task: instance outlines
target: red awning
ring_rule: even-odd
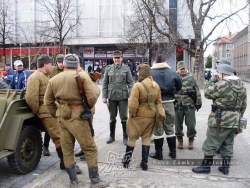
[[[53,47],[42,47],[44,48],[36,47],[31,47],[29,48],[25,47],[21,47],[21,54],[20,51],[20,47],[12,48],[5,48],[5,54],[8,55],[26,55],[45,54],[59,54],[60,52],[58,45]],[[4,52],[3,48],[0,48],[0,55],[3,55],[4,53]],[[63,53],[65,53],[66,49],[66,47],[63,47]]]

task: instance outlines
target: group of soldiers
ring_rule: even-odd
[[[113,57],[114,64],[107,66],[104,74],[102,92],[102,102],[108,104],[110,117],[110,134],[106,143],[110,144],[115,141],[116,117],[119,111],[123,132],[123,143],[126,147],[126,152],[122,161],[125,168],[129,167],[136,140],[142,136],[142,159],[140,165],[143,170],[147,170],[148,156],[159,160],[163,159],[164,132],[165,132],[171,158],[176,158],[176,140],[178,140],[177,149],[183,149],[183,120],[187,126],[187,136],[189,140],[188,149],[192,150],[194,146],[194,140],[196,136],[196,122],[195,111],[202,107],[201,96],[197,82],[189,72],[183,60],[177,63],[177,71],[172,69],[166,62],[165,56],[158,54],[152,67],[146,64],[140,64],[138,73],[139,82],[135,84],[129,67],[122,63],[122,53],[114,50]],[[47,132],[55,145],[60,161],[60,168],[67,171],[70,179],[70,187],[78,187],[78,179],[76,175],[82,173],[74,159],[74,149],[75,139],[79,142],[82,152],[84,152],[89,171],[89,177],[91,181],[91,187],[107,187],[109,183],[99,177],[98,168],[98,151],[93,136],[91,124],[93,116],[89,119],[82,117],[87,109],[84,102],[75,77],[79,77],[86,97],[85,101],[93,114],[95,104],[101,92],[99,88],[90,77],[80,66],[80,60],[76,54],[57,55],[57,66],[52,69],[52,58],[44,54],[38,57],[37,62],[38,68],[28,79],[25,99],[32,110],[41,120]],[[237,77],[233,75],[233,68],[222,60],[218,62],[217,74],[205,85],[205,97],[213,100],[212,111],[209,116],[207,136],[202,148],[205,155],[202,165],[192,169],[196,173],[209,173],[215,151],[220,145],[220,151],[223,158],[223,165],[218,169],[224,174],[228,174],[230,159],[233,154],[233,145],[234,135],[239,132],[239,123],[246,108],[246,90],[242,81]],[[165,119],[161,126],[155,126],[155,118],[158,111],[162,112]],[[149,153],[152,134],[154,138],[155,152]]]
[[[182,61],[177,62],[177,71],[171,69],[163,55],[159,54],[151,68],[144,65],[139,65],[139,82],[134,85],[131,74],[128,67],[122,63],[122,54],[118,51],[114,53],[114,64],[107,67],[105,72],[102,91],[104,103],[109,103],[110,117],[110,136],[107,141],[107,145],[115,141],[116,116],[119,108],[120,117],[123,130],[123,143],[127,145],[125,154],[122,163],[126,169],[129,165],[136,141],[140,136],[142,139],[142,158],[140,166],[143,170],[147,170],[148,156],[159,160],[163,159],[162,150],[163,152],[164,132],[165,132],[169,150],[169,156],[174,159],[176,156],[176,138],[178,141],[177,149],[183,149],[183,124],[184,119],[187,127],[188,149],[192,150],[194,147],[194,141],[197,134],[196,127],[196,118],[195,111],[198,111],[202,106],[201,94],[197,83],[192,75],[187,69],[186,64]],[[223,158],[222,165],[218,169],[225,175],[229,174],[230,160],[233,154],[233,146],[235,134],[242,132],[242,125],[247,123],[242,119],[246,108],[246,90],[242,81],[239,77],[235,76],[233,69],[229,60],[225,58],[221,58],[216,62],[217,71],[205,86],[205,97],[213,101],[211,112],[208,119],[207,137],[203,144],[202,149],[205,155],[202,165],[191,170],[196,173],[209,173],[215,152],[219,152]],[[152,126],[150,123],[152,117],[156,116],[156,110],[149,110],[152,101],[148,96],[151,96],[156,107],[160,102],[165,112],[165,120],[160,127]],[[150,139],[153,133],[154,138],[155,152],[149,153]],[[156,82],[159,86],[162,100],[158,100],[157,92],[158,88],[155,85]],[[141,82],[145,82],[145,90],[142,85]]]

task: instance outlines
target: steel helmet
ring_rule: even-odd
[[[221,58],[216,62],[218,62],[222,64],[232,65],[231,64],[230,62],[229,59],[225,58]]]
[[[230,76],[234,75],[232,66],[231,66],[227,64],[223,64],[216,70],[220,73],[225,74]]]

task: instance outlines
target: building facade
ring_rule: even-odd
[[[234,44],[234,48],[232,61],[232,65],[234,69],[237,73],[237,75],[242,76],[244,76],[250,78],[250,26],[247,26],[235,36],[232,40],[232,41]]]
[[[212,63],[212,67],[215,67],[216,61],[221,58],[225,58],[229,59],[230,62],[232,62],[233,56],[234,45],[232,41],[232,38],[236,35],[229,32],[230,33],[226,36],[218,38],[214,44],[213,45],[214,49],[213,47]]]
[[[124,53],[124,63],[147,62],[148,52],[137,49],[132,49],[120,46],[122,36],[124,36],[128,26],[125,18],[133,14],[134,9],[132,7],[131,1],[123,0],[62,0],[63,3],[68,3],[69,7],[67,11],[72,13],[65,19],[63,35],[67,32],[63,45],[65,46],[63,53],[75,53],[82,57],[86,67],[92,64],[93,67],[107,65],[112,63],[112,54],[114,50],[120,50]],[[1,0],[0,4],[3,10],[6,10],[6,17],[8,21],[6,25],[10,28],[4,47],[8,51],[0,49],[0,56],[5,56],[6,62],[12,64],[17,58],[23,61],[26,68],[30,68],[32,63],[38,54],[46,52],[54,58],[58,53],[57,45],[59,40],[56,39],[57,33],[52,29],[56,27],[55,21],[60,18],[55,15],[51,17],[51,12],[58,5],[56,0]],[[169,7],[169,16],[172,22],[176,24],[178,32],[182,35],[183,39],[187,39],[191,40],[193,35],[192,25],[190,20],[187,15],[187,8],[181,1],[175,0],[166,0],[166,7]],[[168,62],[174,69],[176,65],[176,48],[174,47],[167,51]],[[78,23],[73,28],[68,30],[74,23]],[[185,22],[185,28],[183,25]],[[1,66],[3,66],[3,60]]]

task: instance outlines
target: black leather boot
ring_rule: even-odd
[[[128,139],[128,137],[126,131],[126,122],[122,122],[123,134],[123,144],[126,145],[127,145]]]
[[[79,157],[85,154],[84,153],[82,150],[80,151],[74,155],[76,156],[74,157]]]
[[[148,158],[150,146],[148,146],[142,145],[142,159],[140,165],[143,171],[144,169],[144,171],[148,170]]]
[[[210,168],[213,162],[213,156],[204,156],[204,158],[202,162],[202,165],[198,167],[193,168],[192,171],[195,173],[210,173],[211,168]]]
[[[224,175],[228,175],[229,174],[229,170],[231,158],[230,156],[227,156],[223,157],[223,159],[222,166],[217,168],[219,169],[218,170],[224,174]]]
[[[134,147],[127,146],[126,148],[126,152],[122,160],[122,161],[124,168],[128,168],[129,166],[129,164],[131,160],[134,148]]]
[[[167,142],[169,147],[170,153],[169,151],[169,156],[173,159],[177,158],[176,157],[176,136],[172,136],[174,137],[167,137]]]
[[[162,138],[158,139],[154,139],[155,148],[155,152],[153,154],[153,152],[149,154],[149,156],[155,159],[162,160],[163,158],[162,152],[163,148],[162,150],[164,139],[165,138]]]
[[[46,156],[50,156],[50,152],[48,148],[49,148],[50,137],[48,133],[46,131],[44,136],[43,151],[43,155]]]
[[[93,188],[97,188],[101,187],[103,188],[108,186],[109,184],[109,182],[101,179],[99,178],[98,167],[92,167],[94,168],[89,168],[89,177],[91,181],[91,187]]]
[[[66,170],[69,176],[71,184],[70,183],[70,188],[77,188],[78,186],[78,179],[76,175],[74,166],[70,167],[72,168],[66,168]]]
[[[116,122],[111,122],[110,125],[110,136],[108,140],[107,139],[106,143],[109,144],[115,141],[115,134]]]
[[[63,157],[63,153],[61,147],[57,147],[59,148],[56,148],[57,154],[58,152],[58,156],[60,159],[60,168],[61,170],[65,170],[66,169],[64,164]]]

